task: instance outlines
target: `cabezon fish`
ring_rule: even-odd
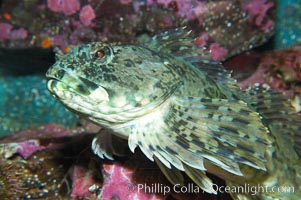
[[[129,148],[134,152],[135,148],[139,147],[146,157],[156,162],[169,180],[175,184],[184,183],[180,171],[184,171],[196,184],[208,193],[216,193],[212,182],[206,175],[206,170],[229,181],[229,185],[241,182],[236,180],[248,180],[245,174],[251,170],[266,173],[271,159],[267,154],[273,149],[272,145],[275,141],[269,132],[268,122],[263,121],[261,111],[254,102],[251,94],[241,92],[235,80],[231,78],[230,73],[217,62],[202,60],[208,57],[204,48],[195,46],[190,32],[181,27],[155,36],[143,45],[123,45],[112,43],[93,42],[75,48],[65,55],[58,55],[57,62],[47,71],[48,88],[51,93],[69,109],[103,127],[99,134],[93,140],[92,149],[99,157],[113,159],[114,150],[110,144],[112,134],[127,139]]]

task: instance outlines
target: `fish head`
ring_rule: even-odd
[[[117,122],[122,123],[129,120],[137,115],[143,115],[143,110],[146,112],[149,108],[157,106],[169,97],[179,83],[179,75],[172,69],[168,63],[160,54],[146,48],[137,46],[110,44],[99,42],[93,42],[72,49],[68,54],[59,56],[55,64],[47,71],[46,76],[48,79],[48,88],[51,93],[68,108],[95,121],[101,122],[110,115],[120,116],[108,119],[111,123]],[[129,117],[125,117],[120,120],[121,113],[133,113]]]

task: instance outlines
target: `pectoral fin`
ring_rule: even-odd
[[[133,128],[129,138],[129,145],[132,152],[137,145],[152,161],[154,157],[168,168],[175,167],[180,170],[184,171],[193,178],[191,174],[195,174],[197,170],[205,171],[204,160],[208,161],[231,173],[238,175],[243,175],[239,168],[239,164],[242,163],[257,169],[265,170],[265,160],[264,155],[269,142],[267,138],[267,130],[262,124],[259,114],[250,109],[244,101],[232,101],[221,99],[205,99],[190,98],[182,100],[177,100],[171,103],[167,109],[156,111],[162,115],[155,114],[156,117],[149,117],[146,123],[143,119],[143,124],[136,125],[145,128],[142,130]],[[199,183],[201,187],[207,191],[210,191],[209,182]]]
[[[110,160],[114,160],[114,155],[117,156],[124,156],[128,155],[129,152],[127,147],[126,140],[125,140],[114,135],[113,136],[112,131],[109,130],[105,128],[101,129],[97,136],[93,139],[92,144],[92,148],[93,152],[101,158],[103,159],[105,158]]]

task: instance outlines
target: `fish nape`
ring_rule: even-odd
[[[186,173],[194,182],[206,192],[216,194],[213,185],[213,181],[206,176],[207,171],[224,179],[231,185],[236,184],[240,180],[246,182],[257,181],[249,178],[252,173],[270,177],[271,165],[274,161],[268,156],[276,151],[281,151],[291,142],[283,143],[283,147],[277,149],[278,141],[282,141],[282,136],[273,134],[274,130],[286,114],[291,114],[284,112],[281,119],[275,118],[263,109],[269,109],[268,105],[273,105],[271,99],[263,100],[259,96],[255,99],[252,92],[242,92],[231,75],[220,63],[209,60],[209,51],[204,47],[195,46],[194,39],[186,28],[178,28],[154,36],[149,42],[142,45],[123,45],[112,43],[93,42],[75,48],[65,55],[59,55],[57,62],[47,71],[48,87],[51,93],[69,109],[103,127],[98,136],[94,138],[92,145],[93,152],[101,158],[114,159],[114,154],[121,155],[114,148],[115,136],[128,140],[128,147],[133,153],[138,146],[150,161],[156,162],[169,181],[175,184],[183,184],[182,172]],[[300,130],[300,126],[296,124],[294,119],[291,125],[296,126],[296,130]],[[260,177],[258,177],[258,183],[265,184]],[[270,120],[280,120],[271,125]],[[279,101],[284,99],[276,96]],[[262,109],[263,103],[268,104]],[[299,134],[294,132],[294,136]],[[282,128],[277,131],[285,130]]]

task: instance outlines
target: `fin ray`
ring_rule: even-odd
[[[251,88],[247,91],[251,98],[251,105],[264,117],[264,121],[271,131],[271,134],[276,138],[276,142],[280,149],[285,152],[284,155],[289,155],[289,159],[297,160],[301,158],[301,127],[300,123],[301,119],[301,114],[297,112],[293,107],[290,101],[282,94],[275,91],[264,85],[258,85]]]
[[[146,153],[148,157],[152,155],[169,169],[173,166],[179,170],[184,171],[185,166],[198,170],[204,171],[206,170],[203,164],[205,160],[231,173],[239,176],[243,175],[240,170],[239,163],[244,164],[257,169],[266,170],[266,161],[264,155],[270,142],[267,137],[267,130],[261,122],[261,119],[258,113],[254,111],[243,101],[220,99],[189,98],[180,100],[175,97],[173,97],[167,107],[158,111],[160,115],[154,114],[156,121],[147,122],[141,120],[143,123],[156,124],[156,128],[147,124],[136,124],[144,127],[145,134],[137,127],[135,134],[130,134],[129,140],[129,144],[133,143],[143,149],[142,151]]]
[[[177,59],[182,59],[202,70],[202,72],[207,73],[209,77],[216,81],[220,83],[221,87],[225,87],[226,86],[237,91],[240,89],[235,79],[231,78],[231,73],[222,66],[220,62],[214,61],[211,58],[211,54],[208,47],[200,47],[194,44],[195,38],[191,35],[192,31],[188,31],[185,27],[181,27],[164,32],[156,35],[151,38],[145,45],[147,47],[157,52],[163,52],[174,55]]]
[[[180,171],[172,167],[171,169],[167,168],[164,164],[162,164],[158,158],[154,157],[155,162],[156,162],[160,169],[166,177],[171,183],[175,185],[178,184],[183,185],[184,183],[184,178]]]
[[[189,166],[185,165],[184,164],[185,170],[185,172],[189,177],[192,180],[200,187],[206,192],[209,193],[217,194],[216,190],[213,187],[213,183],[211,179],[206,176],[206,172],[199,170],[197,170]]]

